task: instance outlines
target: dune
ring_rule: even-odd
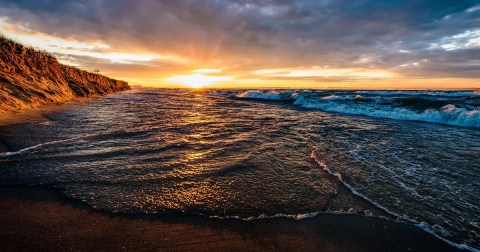
[[[0,112],[17,111],[22,109],[40,107],[47,104],[51,104],[60,103],[81,97],[95,97],[126,90],[130,90],[128,83],[123,81],[117,80],[95,73],[90,72],[73,67],[61,64],[54,56],[46,52],[37,50],[14,41],[4,36],[0,36]]]

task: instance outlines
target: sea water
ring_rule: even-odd
[[[212,218],[237,218],[246,220],[281,217],[301,219],[324,213],[358,214],[414,224],[453,244],[472,249],[480,247],[480,93],[473,91],[346,91],[324,90],[217,90],[138,89],[100,98],[65,109],[45,113],[47,120],[6,126],[0,130],[12,152],[0,154],[0,186],[39,186],[59,188],[68,196],[80,200],[97,209],[134,214],[160,214],[174,212],[203,215]]]

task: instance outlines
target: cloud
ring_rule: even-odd
[[[89,51],[86,55],[62,52],[81,64],[87,59],[95,58],[108,69],[117,69],[115,57],[123,58],[120,63],[146,61],[154,62],[147,69],[153,68],[160,72],[175,69],[193,69],[206,68],[223,69],[248,75],[253,71],[261,69],[305,69],[318,66],[340,69],[381,69],[385,72],[393,72],[406,77],[434,78],[441,77],[480,78],[480,64],[478,60],[478,28],[480,24],[480,14],[478,0],[465,0],[461,1],[443,0],[434,1],[366,0],[351,1],[347,0],[304,0],[296,1],[274,0],[186,0],[182,1],[138,0],[67,0],[63,1],[47,0],[5,0],[0,2],[0,14],[8,24],[61,39],[92,45],[105,45],[110,48],[73,49]],[[95,49],[102,52],[110,50],[112,62],[102,61],[102,56],[91,52]],[[326,77],[320,74],[307,77],[321,79]],[[154,58],[144,58],[140,55],[149,55]],[[184,60],[175,62],[174,58]],[[129,57],[120,53],[136,56]]]
[[[436,49],[441,48],[447,50],[469,49],[472,48],[480,48],[480,29],[477,29],[473,31],[468,30],[462,33],[451,36],[447,36],[443,38],[437,43],[432,43],[430,48]]]
[[[371,69],[359,69],[343,68],[339,69],[321,68],[311,68],[309,69],[264,69],[256,70],[251,73],[254,75],[258,75],[272,77],[300,78],[310,78],[308,79],[317,78],[338,78],[363,79],[378,79],[391,78],[395,75],[387,71]]]
[[[219,73],[223,71],[222,69],[197,69],[192,72],[199,73]]]

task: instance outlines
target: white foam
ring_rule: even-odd
[[[370,217],[374,217],[374,215],[368,211],[365,211],[363,216],[354,211],[350,210],[346,212],[341,210],[337,211],[325,210],[327,211],[321,211],[308,213],[296,214],[277,214],[273,215],[261,214],[257,216],[243,217],[236,215],[229,215],[223,216],[217,215],[209,216],[201,214],[200,215],[210,218],[217,219],[236,219],[246,221],[251,221],[264,219],[285,218],[297,220],[301,220],[315,217],[321,214],[345,215],[353,215]]]
[[[220,219],[236,219],[240,220],[249,221],[264,219],[283,218],[287,218],[297,220],[301,220],[309,218],[312,218],[324,212],[311,212],[313,213],[293,214],[280,214],[270,215],[262,214],[257,216],[245,217],[238,216],[234,215],[220,216],[217,215],[213,216],[208,216],[209,218]]]
[[[459,244],[451,241],[437,234],[433,228],[427,224],[423,222],[419,223],[413,224],[417,227],[427,232],[441,240],[454,247],[461,250],[466,250],[474,252],[480,252],[480,250],[477,249],[469,246],[465,244]]]
[[[419,121],[459,126],[472,127],[476,127],[480,128],[480,108],[474,109],[459,108],[452,104],[449,104],[439,109],[430,109],[420,112],[404,107],[396,107],[392,105],[384,104],[385,101],[391,101],[392,97],[386,97],[380,96],[367,98],[373,102],[363,103],[352,102],[355,100],[361,100],[365,98],[360,95],[337,95],[335,94],[324,96],[320,98],[307,98],[299,92],[288,92],[270,91],[268,92],[255,90],[253,91],[246,91],[235,96],[238,98],[261,99],[266,100],[292,100],[294,105],[309,109],[316,109],[328,112],[333,112],[356,115],[402,120]],[[462,91],[456,92],[434,91],[358,91],[355,93],[384,95],[389,94],[406,94],[411,95],[440,94],[446,96],[460,96],[480,94],[480,91]]]
[[[273,100],[285,100],[290,98],[290,93],[283,93],[275,91],[266,92],[258,91],[254,90],[256,91],[246,91],[235,96],[238,98],[245,98],[254,99]]]
[[[325,96],[321,98],[322,100],[335,101],[341,101],[352,100],[355,98],[351,96],[340,96],[333,94],[331,95]]]
[[[419,96],[420,95],[436,96],[455,97],[462,97],[475,96],[480,95],[480,90],[470,91],[443,91],[439,90],[421,91],[407,91],[409,90],[401,91],[403,90],[397,91],[392,91],[394,90],[390,91],[357,91],[357,93],[371,95],[405,95]]]
[[[420,222],[413,219],[406,215],[397,213],[383,206],[359,192],[352,186],[343,180],[340,173],[336,172],[325,163],[320,157],[321,149],[314,149],[311,154],[311,158],[325,171],[329,174],[334,176],[347,188],[355,195],[358,196],[376,207],[397,218],[397,221],[410,223],[433,235],[443,241],[454,247],[459,249],[480,252],[480,251],[476,249],[465,244],[459,244],[451,241],[443,237],[437,233],[433,227],[424,222]]]
[[[69,142],[88,139],[105,136],[112,134],[125,133],[128,131],[122,130],[118,131],[116,131],[107,133],[91,134],[84,135],[82,136],[65,139],[48,142],[43,143],[24,148],[17,151],[11,152],[6,152],[0,153],[0,158],[5,158],[14,156],[33,151],[41,148]]]
[[[451,104],[446,105],[439,110],[429,109],[419,113],[415,111],[404,108],[381,105],[375,103],[371,104],[343,103],[331,102],[319,102],[315,100],[310,100],[302,98],[295,100],[294,105],[298,105],[310,109],[318,109],[323,111],[375,117],[387,118],[401,120],[421,121],[459,126],[476,127],[480,127],[480,109],[469,110],[464,108],[457,108],[455,105]]]

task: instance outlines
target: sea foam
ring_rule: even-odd
[[[235,96],[238,98],[254,99],[271,100],[288,100],[290,97],[290,93],[286,93],[274,91],[266,92],[258,91],[254,90],[256,91],[249,91],[243,92]]]
[[[300,92],[290,92],[270,91],[266,92],[258,91],[247,91],[236,95],[237,98],[244,99],[254,99],[284,101],[292,101],[292,105],[298,106],[308,109],[314,109],[329,112],[393,119],[400,120],[419,121],[450,125],[458,126],[475,127],[480,128],[480,107],[459,107],[454,104],[447,104],[438,108],[429,108],[419,111],[407,106],[395,102],[396,97],[391,97],[399,94],[403,95],[407,94],[417,96],[423,93],[416,91],[358,91],[352,94],[334,94],[313,96],[309,94],[304,94]],[[472,92],[463,91],[459,92],[431,91],[422,94],[427,95],[436,95],[456,97],[459,96],[474,96],[478,95],[476,91]],[[437,101],[441,99],[433,97],[430,101]],[[363,95],[371,95],[366,97]]]
[[[393,216],[397,218],[397,222],[403,222],[410,223],[427,232],[433,235],[439,239],[458,249],[471,251],[474,252],[480,252],[480,251],[475,248],[469,246],[465,244],[456,243],[444,237],[445,231],[435,228],[436,225],[431,226],[425,222],[420,222],[404,214],[397,213],[373,200],[364,194],[360,192],[354,187],[343,179],[341,174],[333,169],[332,167],[328,166],[322,158],[322,153],[321,149],[314,149],[311,154],[311,158],[326,172],[337,179],[353,194],[363,199],[376,207]],[[370,215],[366,213],[366,217]]]

